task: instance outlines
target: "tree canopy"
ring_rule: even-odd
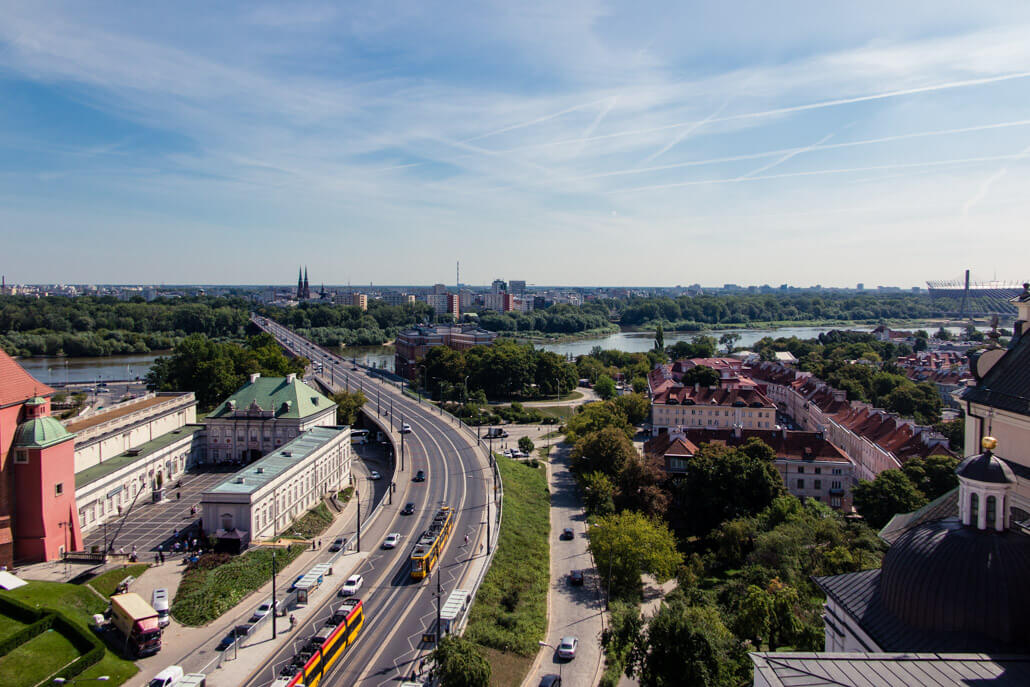
[[[489,687],[492,668],[473,642],[458,636],[449,634],[443,636],[434,650],[430,653],[430,659],[433,663],[442,687]]]
[[[873,481],[862,480],[852,488],[853,504],[861,516],[875,529],[880,529],[896,514],[913,512],[927,503],[926,498],[903,470],[891,469],[879,473]]]
[[[639,595],[642,574],[646,573],[663,582],[673,576],[682,561],[682,556],[677,549],[674,535],[663,522],[655,518],[649,518],[638,512],[625,511],[598,518],[597,523],[589,531],[589,545],[605,584],[609,586],[613,597],[633,597]]]

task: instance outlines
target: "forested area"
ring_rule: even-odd
[[[868,294],[821,292],[801,294],[749,294],[686,296],[675,298],[634,298],[627,301],[604,301],[605,305],[620,313],[620,323],[625,326],[646,327],[662,322],[667,330],[694,330],[713,325],[745,325],[753,323],[839,320],[875,322],[884,319],[909,319],[938,317],[943,314],[927,295],[907,294]]]

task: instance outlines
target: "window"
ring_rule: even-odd
[[[842,482],[840,481],[836,481],[836,480],[831,482],[831,488],[834,489],[841,489],[842,487]]]
[[[813,487],[815,489],[821,489],[821,480],[814,480]]]
[[[796,482],[796,488],[799,489],[804,489],[804,479],[797,479]]]
[[[832,470],[832,474],[836,476],[837,475],[842,475],[842,469],[840,468],[833,468]]]
[[[798,466],[797,472],[800,473],[804,473],[805,471],[805,467],[803,466]]]
[[[836,496],[832,496],[830,500],[831,506],[837,508],[841,507],[842,503],[841,498]]]
[[[974,524],[978,523],[979,501],[978,494],[972,493],[970,500],[970,521]]]
[[[821,474],[821,468],[819,467],[815,467],[814,469],[814,473],[817,474]]]
[[[996,497],[992,495],[986,498],[986,526],[989,528],[994,528],[996,523]]]
[[[59,496],[63,494],[63,483],[57,483],[55,486],[55,495]]]
[[[15,452],[15,458],[14,463],[25,464],[29,463],[28,457],[28,453],[25,449],[20,449]]]

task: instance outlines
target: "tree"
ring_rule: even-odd
[[[616,405],[623,410],[629,422],[634,425],[638,425],[644,422],[649,418],[651,410],[651,402],[643,393],[632,393],[630,394],[624,394],[615,399]]]
[[[599,518],[595,526],[589,530],[589,546],[602,575],[602,581],[611,591],[612,598],[638,598],[641,590],[641,574],[646,573],[652,575],[661,583],[673,577],[682,561],[682,556],[677,549],[675,538],[666,525],[658,519],[651,519],[638,512],[626,511]]]
[[[362,391],[353,392],[341,391],[332,396],[332,400],[337,404],[337,422],[342,425],[352,425],[356,422],[358,413],[367,400]]]
[[[659,323],[656,328],[654,344],[654,349],[660,351],[664,351],[665,345],[664,332],[663,327],[661,323]]]
[[[873,481],[861,480],[852,490],[853,503],[860,514],[873,529],[882,529],[895,514],[913,512],[927,503],[926,498],[903,471],[896,469],[890,469],[879,473]]]
[[[518,444],[519,450],[527,454],[532,454],[535,448],[533,441],[527,436],[523,436],[518,440]]]
[[[765,590],[755,585],[749,585],[744,595],[738,602],[734,630],[738,636],[748,639],[757,647],[761,647],[765,641],[769,638],[773,623],[773,600]]]
[[[614,397],[617,391],[615,382],[609,375],[603,375],[599,377],[594,385],[594,390],[601,399],[608,400]]]
[[[958,480],[955,470],[959,462],[956,457],[942,454],[936,454],[925,458],[911,458],[902,466],[902,470],[916,488],[929,500],[933,500],[958,486]]]
[[[945,436],[949,442],[949,448],[953,451],[964,452],[965,428],[965,418],[961,417],[951,421],[944,421],[933,424],[934,429]]]
[[[669,497],[666,491],[661,488],[661,484],[665,477],[665,472],[654,462],[635,454],[625,465],[617,477],[617,505],[622,510],[635,510],[652,517],[662,517],[668,507]]]
[[[646,378],[642,376],[638,377],[634,377],[631,382],[632,388],[635,393],[645,393],[648,389],[648,383]]]
[[[714,369],[710,367],[702,365],[698,365],[691,368],[684,373],[681,380],[685,386],[693,386],[698,383],[703,387],[707,387],[717,385],[720,379],[720,373]]]
[[[624,412],[618,405],[611,401],[604,401],[578,406],[577,411],[566,423],[566,440],[574,443],[587,434],[609,427],[615,427],[619,429],[630,439],[634,436],[634,428],[630,425]]]
[[[720,344],[726,347],[726,351],[727,355],[731,354],[734,348],[734,344],[741,338],[740,334],[735,332],[726,332],[719,339]]]
[[[708,358],[713,357],[716,351],[717,343],[714,337],[703,335],[697,335],[689,342],[683,341],[679,341],[669,347],[668,352],[671,359]]]
[[[736,687],[744,676],[741,667],[746,657],[732,633],[725,626],[717,609],[709,606],[689,606],[681,595],[674,592],[662,605],[647,627],[644,640],[638,644],[638,650],[634,652],[634,669],[642,687],[677,687],[681,686]]]
[[[442,687],[489,687],[491,672],[490,664],[481,654],[474,643],[461,637],[449,634],[443,636],[434,650],[430,653],[430,659],[434,665]]]
[[[938,330],[933,337],[941,341],[950,341],[952,338],[952,334],[942,326]]]
[[[570,455],[574,469],[582,474],[598,471],[614,479],[620,474],[631,461],[638,457],[636,449],[625,433],[616,427],[607,427],[588,434],[575,443]]]
[[[581,479],[581,486],[584,497],[584,505],[587,513],[597,516],[605,516],[614,513],[615,509],[614,501],[615,487],[611,479],[601,471],[594,471],[585,474]]]

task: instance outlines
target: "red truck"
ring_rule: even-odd
[[[136,593],[126,593],[111,596],[111,623],[125,638],[126,646],[134,656],[139,657],[155,654],[161,649],[161,630],[157,611]]]

